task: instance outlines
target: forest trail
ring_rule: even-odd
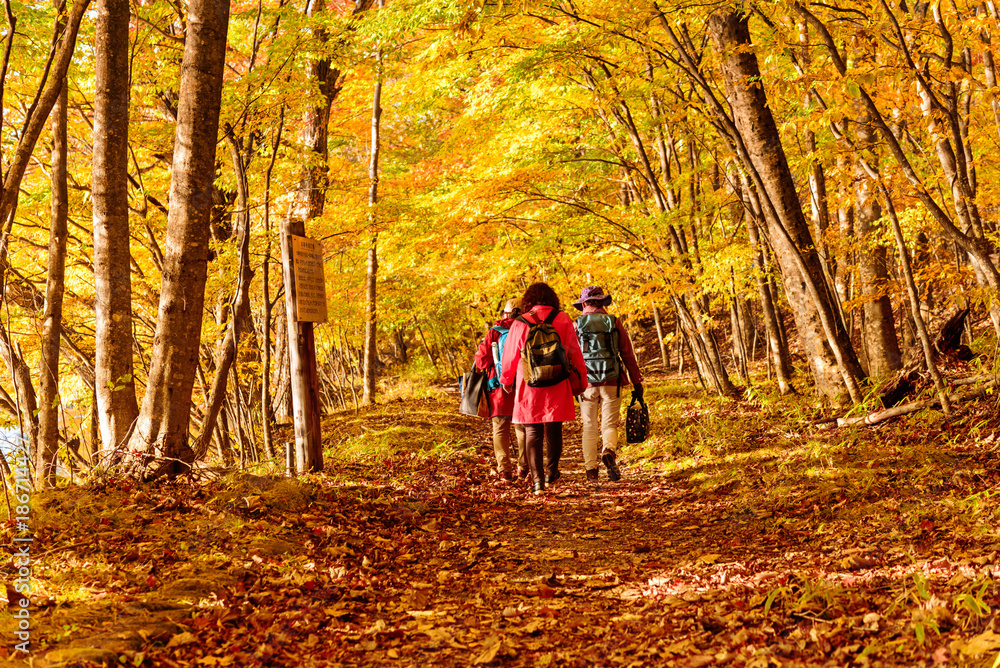
[[[566,425],[563,476],[544,497],[531,496],[523,485],[497,482],[490,473],[492,453],[487,422],[456,415],[451,400],[422,399],[389,404],[359,416],[344,414],[323,424],[332,441],[388,432],[398,445],[394,455],[363,463],[332,460],[326,474],[298,481],[243,475],[205,483],[158,484],[135,489],[118,482],[84,491],[48,492],[38,505],[38,610],[34,612],[34,666],[99,665],[100,660],[136,666],[471,666],[874,666],[991,665],[1000,646],[995,589],[981,587],[999,577],[995,503],[956,505],[971,485],[996,487],[998,452],[993,441],[974,453],[907,452],[883,430],[880,442],[824,446],[816,435],[753,433],[747,415],[745,437],[725,455],[673,469],[648,458],[641,463],[624,448],[620,483],[584,481],[577,425]],[[465,450],[448,452],[433,444],[443,428],[467,439]],[[821,481],[816,466],[838,473]]]

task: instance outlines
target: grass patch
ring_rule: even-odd
[[[469,441],[470,423],[482,421],[458,414],[451,397],[443,390],[436,390],[442,396],[424,396],[407,401],[383,399],[384,403],[353,413],[343,413],[324,418],[323,431],[326,436],[325,456],[335,460],[358,462],[379,462],[401,456],[416,455],[441,457],[468,450],[472,447]]]

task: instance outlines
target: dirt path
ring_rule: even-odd
[[[816,486],[807,465],[788,454],[771,454],[772,443],[750,437],[733,452],[748,456],[738,466],[716,459],[669,474],[622,460],[623,481],[584,481],[577,427],[567,426],[562,479],[543,497],[533,497],[524,486],[497,482],[488,472],[492,450],[486,425],[450,415],[450,405],[425,404],[385,410],[364,427],[451,421],[473,439],[471,451],[437,458],[405,449],[377,463],[330,462],[328,474],[299,483],[243,475],[224,483],[161,485],[135,489],[121,483],[77,493],[53,493],[40,503],[39,544],[53,550],[40,567],[34,666],[93,665],[101,661],[137,666],[470,666],[880,666],[989,665],[1000,644],[996,515],[988,504],[972,515],[934,513],[919,461],[898,454],[893,443],[858,444],[867,459],[859,462],[849,446],[831,456],[844,478]],[[983,481],[983,464],[998,458],[989,453],[951,462],[949,481],[936,477],[938,497],[962,498]],[[441,416],[420,423],[425,408]],[[328,433],[349,428],[337,422]]]

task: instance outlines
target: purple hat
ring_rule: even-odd
[[[601,302],[601,305],[605,307],[612,303],[612,297],[604,292],[600,286],[589,286],[584,288],[581,294],[580,299],[572,304],[579,310],[583,311],[583,304],[588,301],[596,301]]]

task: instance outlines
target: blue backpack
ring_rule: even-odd
[[[502,360],[504,347],[509,332],[509,328],[499,326],[495,326],[490,328],[500,333],[499,339],[492,344],[492,354],[496,373],[494,377],[488,380],[488,390],[493,390],[500,386],[499,378],[502,372]]]

